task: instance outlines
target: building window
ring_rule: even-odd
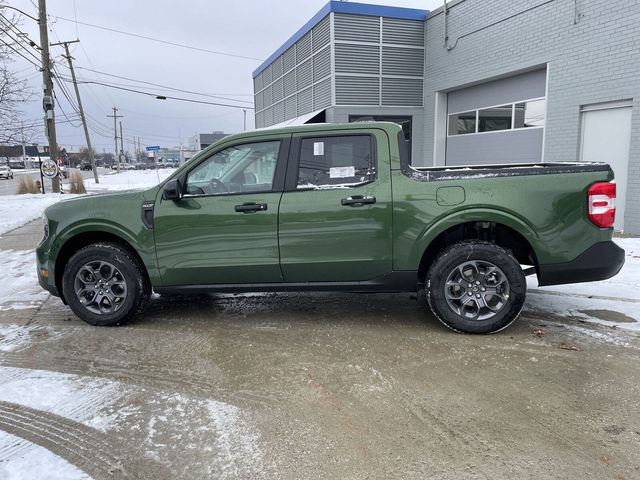
[[[448,115],[448,136],[468,134],[483,133],[536,127],[541,128],[545,126],[545,119],[546,99],[541,98],[486,108]]]
[[[472,133],[476,133],[477,110],[449,115],[449,135],[459,135]]]
[[[369,135],[353,135],[349,136],[341,136],[306,138],[301,141],[297,189],[337,186],[355,186],[373,181],[376,176],[376,161],[374,156],[373,137]]]
[[[544,127],[545,111],[546,103],[544,99],[539,99],[530,101],[517,103],[515,105],[515,113],[514,118],[515,128],[540,127]]]
[[[479,110],[478,115],[478,132],[483,132],[503,130],[510,130],[512,126],[513,105],[504,105],[502,106]]]

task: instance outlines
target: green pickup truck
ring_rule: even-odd
[[[493,333],[510,325],[519,315],[526,297],[525,275],[536,274],[540,285],[595,281],[613,277],[623,266],[625,252],[612,242],[616,190],[612,170],[607,164],[556,163],[424,168],[411,168],[408,148],[400,127],[389,122],[336,125],[311,125],[258,131],[230,136],[204,150],[159,185],[148,190],[97,195],[63,201],[45,210],[44,236],[36,251],[40,285],[63,300],[82,319],[94,325],[117,325],[132,319],[143,307],[153,291],[161,293],[277,291],[424,292],[436,318],[456,332]]]

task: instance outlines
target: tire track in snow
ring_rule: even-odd
[[[54,414],[7,402],[0,401],[0,429],[8,433],[24,439],[32,443],[47,449],[96,479],[112,478],[116,472],[119,478],[140,478],[124,468],[122,461],[125,457],[125,452],[119,450],[119,445],[126,445],[123,441],[108,441],[100,432],[82,424]]]

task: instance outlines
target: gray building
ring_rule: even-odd
[[[640,235],[640,27],[640,3],[636,0],[509,0],[453,0],[433,12],[346,2],[330,2],[254,72],[256,128],[289,123],[391,120],[401,124],[412,145],[412,162],[417,166],[464,165],[510,162],[607,161],[615,169],[618,188],[618,228]]]

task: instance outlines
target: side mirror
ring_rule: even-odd
[[[181,200],[182,196],[181,186],[179,180],[171,180],[165,184],[163,192],[163,199],[168,200]]]

